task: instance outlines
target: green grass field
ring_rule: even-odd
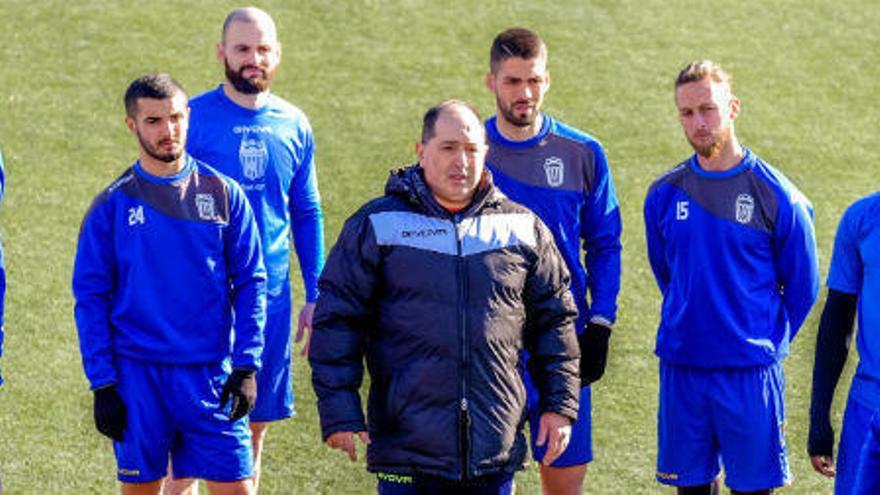
[[[483,85],[491,40],[500,29],[521,24],[540,32],[548,44],[553,85],[545,108],[562,120],[595,134],[608,151],[624,218],[624,277],[608,375],[594,387],[594,439],[596,458],[587,477],[589,494],[670,493],[654,483],[657,362],[652,352],[660,300],[645,256],[641,209],[645,192],[652,179],[690,154],[673,106],[672,79],[691,58],[716,58],[732,73],[744,108],[737,127],[743,142],[786,173],[814,203],[823,271],[827,269],[836,224],[848,203],[877,188],[878,158],[870,143],[875,142],[880,4],[872,0],[580,0],[484,2],[407,0],[359,1],[272,0],[259,4],[275,16],[284,48],[284,63],[273,90],[306,110],[315,130],[328,240],[331,246],[344,219],[364,201],[380,192],[389,169],[411,161],[422,114],[428,106],[450,96],[474,101],[487,117],[495,103]],[[8,493],[113,493],[115,468],[110,443],[94,430],[89,389],[82,372],[73,317],[70,277],[79,222],[93,196],[134,160],[137,147],[123,124],[122,94],[130,80],[148,71],[169,71],[194,94],[216,86],[222,73],[212,53],[225,13],[237,4],[224,1],[1,0],[0,5],[0,142],[6,157],[9,189],[0,216],[9,273],[5,354],[0,362],[6,382],[0,390],[0,472]],[[370,493],[375,485],[361,461],[355,464],[321,444],[307,362],[296,356],[297,417],[271,428],[264,466],[263,493]],[[788,442],[795,483],[783,493],[830,493],[832,484],[812,472],[805,451],[812,359],[818,311],[814,310],[788,358]],[[534,467],[518,477],[519,494],[540,492]],[[842,384],[834,409],[838,425],[847,386]]]

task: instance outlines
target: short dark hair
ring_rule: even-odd
[[[124,98],[124,103],[128,117],[135,117],[137,110],[137,106],[138,100],[142,98],[160,99],[166,99],[174,97],[178,93],[182,93],[185,98],[187,98],[186,92],[182,85],[174,79],[169,74],[162,73],[148,74],[136,79],[131,83],[126,91]]]
[[[691,62],[680,71],[676,79],[675,88],[677,88],[688,83],[701,81],[705,79],[709,79],[718,83],[727,83],[732,89],[732,79],[730,75],[722,69],[720,65],[712,60],[705,59],[703,60],[696,60]]]
[[[546,59],[547,55],[546,45],[537,33],[522,27],[515,27],[506,30],[497,35],[494,40],[490,52],[490,69],[493,74],[497,73],[498,67],[503,61],[512,58],[520,58],[528,60],[542,57]]]
[[[476,117],[479,122],[483,120],[479,113],[473,105],[462,100],[450,99],[442,102],[430,108],[425,114],[423,119],[423,123],[421,141],[424,144],[428,143],[435,135],[435,131],[436,123],[440,115],[446,110],[452,107],[462,107],[467,109]]]

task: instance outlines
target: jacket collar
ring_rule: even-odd
[[[432,215],[447,217],[456,215],[462,217],[472,216],[484,207],[497,205],[505,196],[495,187],[491,173],[488,168],[484,168],[483,174],[471,203],[461,211],[454,214],[445,209],[438,203],[424,179],[424,174],[420,165],[417,163],[409,166],[391,171],[385,190],[385,195],[398,196],[411,203],[419,206]]]

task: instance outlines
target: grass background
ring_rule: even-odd
[[[586,486],[589,493],[670,493],[654,483],[657,363],[652,351],[660,300],[644,252],[641,213],[643,196],[652,179],[690,154],[677,121],[670,88],[677,71],[692,58],[716,58],[732,73],[743,108],[737,131],[745,144],[785,172],[814,203],[823,274],[827,268],[836,224],[847,204],[877,188],[876,115],[880,5],[872,0],[620,0],[494,1],[363,0],[357,1],[261,1],[278,22],[285,59],[273,90],[305,109],[315,129],[328,244],[332,245],[344,219],[364,201],[380,192],[389,168],[412,161],[421,115],[428,106],[451,96],[471,100],[488,116],[495,108],[482,83],[494,34],[515,24],[538,30],[548,44],[553,84],[545,108],[562,120],[595,134],[607,148],[624,218],[624,268],[619,317],[607,374],[594,388],[595,457]],[[148,71],[169,71],[194,94],[214,87],[223,75],[212,53],[225,13],[239,5],[226,1],[1,0],[0,5],[0,144],[5,152],[9,189],[0,215],[9,275],[5,352],[0,365],[7,383],[0,389],[0,470],[8,493],[113,493],[115,467],[109,442],[93,429],[90,395],[81,367],[72,312],[70,277],[79,222],[92,197],[136,158],[136,146],[123,124],[122,94],[130,80]],[[371,493],[374,483],[362,466],[321,445],[307,364],[299,357],[295,362],[298,416],[271,428],[264,462],[263,493]],[[811,369],[818,310],[814,310],[788,358],[788,442],[795,483],[784,493],[831,493],[831,483],[811,472],[805,450]],[[535,468],[517,477],[520,493],[539,493]],[[842,383],[835,406],[835,421],[839,424],[847,382]]]

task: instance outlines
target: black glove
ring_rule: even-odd
[[[96,427],[99,432],[113,440],[119,442],[123,442],[123,433],[126,428],[127,422],[125,405],[120,396],[115,385],[111,385],[106,387],[94,390],[94,416]]]
[[[586,386],[598,380],[603,376],[606,366],[608,351],[608,345],[611,329],[606,325],[590,322],[582,333],[578,335],[578,341],[580,349],[580,366],[581,386]]]
[[[229,418],[230,421],[235,421],[242,418],[248,414],[253,410],[257,395],[257,390],[254,370],[236,369],[231,374],[224,385],[221,393],[220,406],[222,409],[231,399],[231,410]]]

